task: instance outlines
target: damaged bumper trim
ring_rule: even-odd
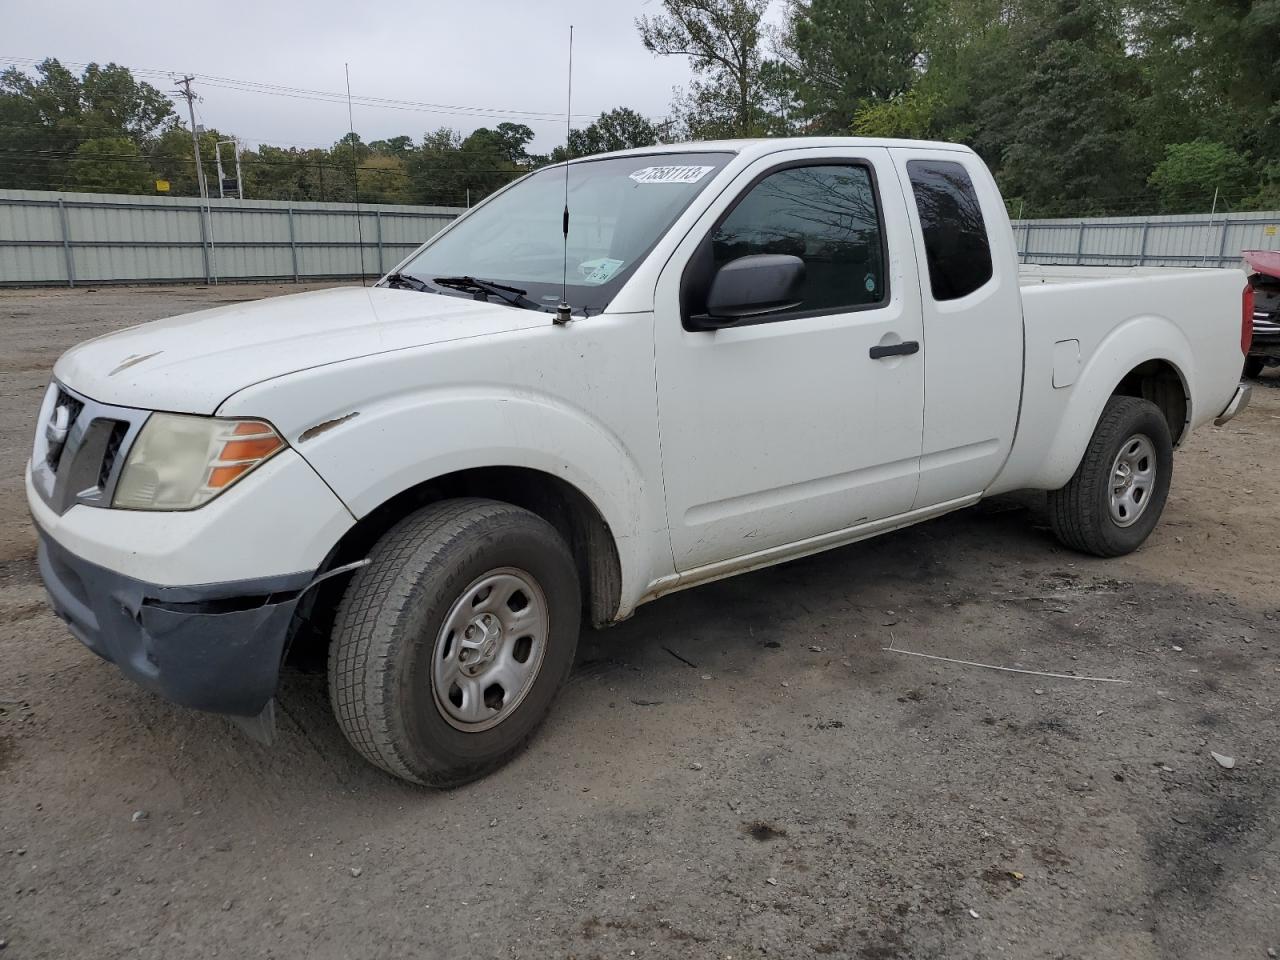
[[[314,572],[195,586],[166,586],[143,582],[79,558],[39,528],[38,564],[54,610],[80,641],[139,685],[183,706],[243,718],[258,718],[269,712],[296,607],[303,592],[317,580]]]

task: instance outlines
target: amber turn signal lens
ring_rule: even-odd
[[[284,444],[279,438],[273,435],[269,437],[228,441],[223,447],[218,459],[225,462],[255,460],[260,460],[277,451]]]
[[[259,421],[241,421],[231,430],[231,439],[226,440],[214,461],[207,484],[210,489],[217,490],[227,486],[246,472],[282,448],[285,444],[269,424]]]
[[[249,469],[254,463],[242,463],[231,466],[222,466],[216,467],[211,471],[209,480],[207,485],[212,489],[219,489],[231,483]]]

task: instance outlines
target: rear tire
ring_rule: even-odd
[[[372,563],[356,572],[338,609],[328,663],[330,699],[337,721],[350,743],[370,762],[403,779],[430,786],[449,787],[477,779],[501,766],[524,747],[539,726],[572,667],[580,624],[580,587],[574,560],[562,537],[544,519],[513,505],[481,499],[456,499],[433,504],[405,518],[382,537],[371,551]]]
[[[1157,524],[1167,498],[1172,470],[1172,443],[1168,425],[1160,409],[1147,400],[1113,395],[1107,402],[1077,470],[1066,486],[1048,494],[1050,525],[1060,542],[1073,549],[1107,558],[1127,554],[1142,544]]]
[[[1245,359],[1243,369],[1243,377],[1251,379],[1256,379],[1260,377],[1266,365],[1263,357],[1247,356]]]

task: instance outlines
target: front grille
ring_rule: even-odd
[[[148,411],[105,404],[79,395],[55,382],[47,393],[32,455],[32,482],[39,495],[59,515],[77,504],[98,507],[110,507],[120,472],[119,466],[149,415]]]
[[[130,425],[129,423],[122,421],[109,421],[112,425],[103,454],[98,476],[97,486],[101,489],[105,489],[111,476],[113,468]]]
[[[66,437],[75,425],[85,405],[82,401],[68,393],[65,389],[59,387],[51,418],[59,418],[59,410],[66,410],[65,428],[61,442],[50,443],[47,452],[46,461],[51,470],[56,473],[59,467],[65,446]]]

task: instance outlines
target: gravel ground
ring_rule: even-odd
[[[271,749],[249,743],[222,719],[178,710],[135,688],[73,640],[45,606],[20,479],[41,391],[55,356],[80,338],[209,304],[293,292],[294,286],[0,292],[0,664],[0,933],[8,957],[601,957],[1103,958],[1265,958],[1280,947],[1280,657],[1280,551],[1280,380],[1264,381],[1247,413],[1225,428],[1201,430],[1181,452],[1165,519],[1141,552],[1106,562],[1061,550],[1046,531],[1042,496],[1006,497],[907,531],[657,601],[617,628],[583,634],[578,667],[547,725],[526,753],[488,780],[447,793],[419,791],[372,770],[353,755],[329,715],[322,675],[289,673],[281,689],[281,740]],[[1050,679],[911,657],[911,650],[992,664],[1124,679],[1126,684]],[[1235,769],[1222,769],[1210,750],[1235,757]]]

